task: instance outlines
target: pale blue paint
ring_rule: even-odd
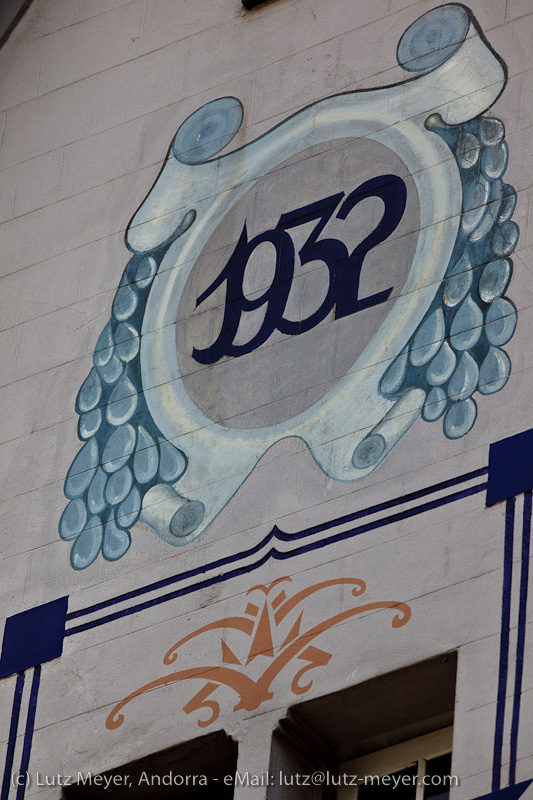
[[[468,70],[457,64],[453,99],[432,73],[394,87],[327,98],[302,111],[238,152],[214,159],[234,138],[243,120],[242,104],[235,98],[222,98],[197,109],[178,130],[161,174],[128,228],[127,245],[133,252],[117,290],[110,319],[96,343],[93,368],[77,395],[78,435],[85,444],[75,458],[65,481],[65,494],[70,501],[60,521],[60,537],[73,542],[70,559],[73,569],[85,569],[101,554],[109,561],[120,559],[131,546],[130,530],[142,513],[163,540],[176,546],[193,541],[219,512],[267,448],[284,436],[295,435],[307,442],[320,468],[336,479],[351,480],[367,475],[383,461],[420,414],[428,422],[442,419],[444,434],[453,439],[467,434],[478,415],[473,393],[490,394],[504,387],[512,365],[502,347],[514,333],[517,311],[504,295],[512,273],[511,255],[518,238],[518,227],[510,220],[516,203],[516,192],[501,180],[509,159],[501,121],[480,115],[493,103],[506,82],[502,64],[478,37],[479,29],[466,8],[452,3],[425,14],[406,31],[398,47],[398,60],[407,71],[434,70],[465,53],[493,75],[491,84],[477,87],[478,111],[473,106]],[[408,164],[417,148],[402,130],[425,139],[427,153],[453,153],[437,184],[425,186],[425,177],[412,168],[426,213],[433,202],[453,235],[433,291],[426,275],[418,296],[425,298],[402,341],[390,319],[399,347],[373,364],[382,371],[375,382],[374,415],[378,420],[366,437],[348,441],[341,455],[318,437],[314,442],[312,420],[320,431],[342,423],[337,440],[347,439],[355,395],[348,391],[357,377],[347,375],[329,395],[290,426],[270,428],[264,436],[228,429],[216,432],[220,446],[209,450],[209,438],[202,442],[201,414],[177,447],[160,428],[174,424],[171,416],[163,425],[155,423],[157,383],[147,403],[143,383],[157,365],[143,362],[143,345],[158,328],[143,329],[149,299],[164,257],[189,247],[186,234],[196,238],[198,253],[210,211],[204,198],[222,173],[231,184],[238,173],[251,182],[309,144],[350,135],[387,136],[387,122],[376,123],[380,114],[406,108],[411,117],[389,129]],[[462,187],[462,224],[449,211]],[[237,190],[217,212],[224,214],[239,195]],[[206,485],[196,491],[198,473],[205,470]],[[426,129],[411,122],[417,115],[426,120]],[[152,302],[151,323],[156,317],[157,302]],[[216,487],[209,470],[220,473]],[[196,476],[189,487],[191,466]]]

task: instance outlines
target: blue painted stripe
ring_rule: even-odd
[[[274,547],[265,554],[256,562],[242,566],[186,587],[180,588],[161,596],[113,613],[106,616],[68,629],[64,635],[70,636],[108,623],[202,589],[255,571],[271,559],[280,560],[288,560],[304,553],[314,551],[378,528],[421,514],[433,509],[481,492],[486,489],[486,483],[482,483],[384,518],[333,535],[324,539],[294,548],[287,552],[279,551]],[[275,527],[271,533],[262,542],[267,543],[272,540],[290,541],[294,535],[285,534]],[[212,564],[203,568],[204,572],[213,568]],[[237,560],[243,559],[241,554],[232,559]]]
[[[502,600],[502,614],[500,640],[499,672],[493,760],[492,791],[498,791],[501,787],[502,755],[505,714],[506,689],[507,685],[509,661],[509,647],[513,553],[515,506],[516,497],[506,500],[503,579]]]
[[[285,534],[292,539],[296,539],[315,534],[364,517],[376,513],[392,508],[398,505],[410,502],[468,481],[487,474],[489,468],[482,468],[475,471],[442,482],[391,500],[375,505],[363,510],[352,513],[318,525],[307,528],[294,534]]]
[[[92,605],[66,614],[67,621],[91,614],[114,605],[191,578],[236,562],[244,560],[255,555],[274,539],[289,541],[310,536],[341,525],[412,501],[449,488],[487,474],[489,468],[485,467],[388,501],[383,502],[367,508],[303,530],[292,534],[286,534],[275,527],[254,547],[170,577]],[[78,630],[71,627],[70,631]]]
[[[494,792],[475,798],[475,800],[519,800],[519,799],[533,782],[533,780],[527,780],[512,786],[506,787]]]
[[[41,666],[37,665],[34,669],[28,709],[19,774],[24,777],[17,789],[16,800],[23,800],[26,789],[26,777],[28,770],[33,737],[37,702],[40,682]]]
[[[25,676],[24,673],[19,673],[16,680],[14,694],[10,725],[6,757],[0,800],[7,800],[9,794],[16,741]]]
[[[513,786],[516,782],[516,773],[518,737],[524,661],[527,615],[527,610],[531,532],[532,506],[532,492],[527,492],[524,497],[524,506],[522,536],[521,569],[518,627],[516,665],[514,692],[513,711],[511,729],[511,737],[509,782]]]

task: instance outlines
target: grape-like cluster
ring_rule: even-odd
[[[478,412],[473,393],[489,394],[499,391],[507,381],[512,364],[502,346],[512,337],[516,324],[516,309],[504,295],[513,271],[510,256],[518,240],[518,227],[511,219],[516,203],[515,189],[502,181],[509,157],[502,122],[485,116],[458,126],[447,126],[437,114],[426,121],[427,128],[443,137],[454,154],[460,170],[463,193],[461,225],[447,273],[430,308],[407,346],[388,367],[380,381],[380,391],[387,399],[400,400],[410,388],[424,389],[426,397],[421,416],[428,422],[443,418],[443,430],[448,439],[464,436],[473,426]],[[125,269],[113,303],[111,319],[101,333],[95,349],[92,369],[77,395],[78,435],[84,444],[71,465],[64,485],[68,504],[60,520],[60,536],[72,542],[71,563],[74,569],[84,569],[94,562],[100,552],[109,562],[123,557],[131,543],[130,529],[140,516],[144,494],[155,485],[174,485],[187,469],[187,455],[164,438],[152,419],[143,393],[140,364],[140,334],[149,291],[170,242],[148,255],[134,254]],[[353,464],[362,468],[379,463],[387,448],[382,436],[371,432],[355,450]],[[180,517],[183,530],[173,532],[184,537],[200,523],[193,513]],[[190,227],[196,214],[190,210],[179,225],[173,240]]]
[[[139,518],[143,497],[151,487],[161,484],[174,484],[187,469],[187,459],[184,453],[164,438],[153,421],[143,394],[140,367],[140,336],[143,316],[149,291],[168,246],[158,252],[147,255],[133,255],[125,269],[113,303],[112,315],[97,341],[93,358],[93,368],[79,390],[75,408],[79,415],[78,436],[85,443],[76,456],[67,474],[64,490],[69,502],[61,518],[59,527],[61,538],[72,541],[71,562],[74,569],[83,569],[92,564],[101,551],[105,559],[113,561],[123,557],[131,543],[130,529]]]
[[[432,115],[426,122],[426,127],[440,135],[448,144],[455,156],[460,170],[463,194],[461,223],[448,269],[434,301],[409,343],[389,366],[380,381],[380,391],[386,398],[399,399],[411,388],[421,388],[427,393],[421,416],[430,423],[442,417],[444,434],[451,439],[462,437],[470,431],[476,420],[477,406],[473,396],[476,391],[485,395],[500,391],[507,382],[511,367],[509,356],[502,347],[511,339],[516,326],[516,308],[505,295],[512,273],[511,255],[518,241],[519,228],[511,219],[516,203],[516,191],[502,180],[508,161],[508,148],[504,138],[504,125],[499,119],[482,117],[458,126],[446,125],[439,115]]]

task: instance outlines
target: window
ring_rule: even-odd
[[[353,777],[357,777],[358,787],[342,786],[338,791],[337,800],[445,800],[449,797],[451,768],[452,726],[387,748],[365,756],[339,764],[339,776],[352,776],[345,783],[353,783]]]
[[[267,800],[335,800],[448,800],[450,783],[444,787],[439,775],[450,775],[457,658],[455,653],[448,654],[388,673],[328,695],[318,697],[293,706],[275,731],[271,749],[270,770],[275,775],[311,774],[318,770],[337,778],[328,785],[313,786],[268,787]],[[401,790],[389,794],[384,781],[375,786],[342,786],[338,778],[343,774],[390,776],[392,784],[401,785]],[[427,777],[427,782],[435,781],[425,789],[416,785]]]
[[[226,786],[224,776],[236,774],[238,744],[223,732],[219,731],[152,754],[126,765],[86,779],[86,775],[80,776],[79,782],[64,788],[62,800],[103,800],[111,797],[115,800],[184,800],[231,800],[234,795],[233,786]]]

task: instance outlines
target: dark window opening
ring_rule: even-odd
[[[63,800],[107,800],[111,797],[115,800],[198,800],[229,800],[234,796],[233,786],[227,786],[224,780],[225,776],[234,775],[237,768],[238,745],[223,732],[217,732],[187,742],[134,761],[115,769],[102,773],[102,785],[98,786],[98,778],[93,774],[91,782],[79,782],[63,789]]]
[[[418,773],[417,763],[389,774],[393,780],[390,784],[386,785],[375,783],[359,786],[357,793],[358,800],[416,800],[417,789],[416,786],[416,780]]]
[[[426,766],[425,775],[428,780],[424,790],[424,800],[448,800],[450,793],[449,787],[444,785],[444,777],[451,775],[451,766],[452,754],[450,753],[431,759],[426,762]]]
[[[453,724],[457,660],[456,653],[451,653],[392,672],[338,692],[301,703],[291,708],[276,730],[271,748],[270,773],[311,774],[318,770],[334,775],[339,774],[339,765],[425,736],[449,729]],[[268,800],[335,800],[338,796],[336,786],[291,787],[290,792],[278,786],[269,786]],[[414,764],[415,759],[401,765],[400,772],[419,769],[423,762],[426,775],[450,775],[451,753],[437,753],[424,755],[428,760]],[[389,797],[382,786],[372,791],[372,787],[359,788],[358,800],[384,800]],[[424,791],[424,800],[446,800],[450,788],[435,784]],[[393,800],[410,800],[413,792],[405,780],[405,795],[394,791]]]

